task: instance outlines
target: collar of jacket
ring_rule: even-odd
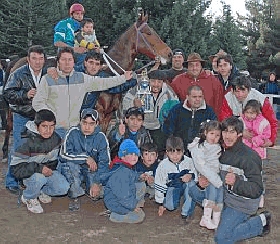
[[[191,108],[189,103],[187,99],[186,99],[183,104],[183,108],[184,108],[190,111],[193,111],[193,109]],[[195,110],[199,110],[206,109],[206,103],[204,99],[202,105],[198,108]]]

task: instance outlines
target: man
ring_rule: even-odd
[[[251,82],[249,77],[243,75],[235,78],[235,79],[232,83],[231,91],[226,94],[223,100],[221,111],[219,115],[219,120],[221,121],[228,117],[235,116],[240,116],[244,107],[249,100],[254,99],[260,102],[262,106],[262,115],[269,121],[271,128],[271,136],[269,140],[266,139],[265,142],[264,147],[268,147],[274,145],[277,138],[277,132],[278,122],[276,116],[270,103],[268,98],[264,97],[266,96],[254,89],[251,89]],[[246,130],[242,133],[244,138],[249,139],[253,137],[253,133]]]
[[[108,75],[104,70],[102,70],[103,63],[103,59],[101,54],[94,52],[88,52],[85,58],[83,67],[80,66],[79,69],[75,69],[76,71],[80,71],[92,76],[97,76],[102,78],[106,78],[109,77],[109,73]],[[86,108],[94,108],[101,92],[93,91],[91,92],[87,92],[84,97],[81,109],[81,111]],[[132,87],[136,85],[137,81],[136,79],[132,79],[132,80],[126,82],[118,86],[117,86],[110,88],[105,91],[111,94],[117,94],[122,93],[129,90]]]
[[[57,55],[58,71],[59,76],[57,80],[52,79],[49,75],[44,76],[39,86],[38,86],[36,95],[33,100],[32,104],[35,110],[37,111],[44,108],[52,110],[56,114],[57,120],[57,131],[64,139],[65,132],[72,126],[79,124],[79,113],[85,93],[93,90],[98,91],[106,90],[111,87],[119,85],[132,78],[132,71],[125,71],[124,75],[108,78],[101,78],[87,75],[80,72],[74,71],[74,56],[73,49],[69,47],[64,47],[59,50]]]
[[[55,31],[54,36],[54,46],[59,47],[57,48],[66,47],[73,47],[75,53],[82,53],[86,52],[86,48],[84,47],[74,47],[75,38],[75,34],[80,28],[80,23],[83,19],[85,11],[83,6],[79,3],[75,3],[70,7],[69,12],[70,18],[65,19],[58,22],[55,27],[54,30]]]
[[[61,139],[59,135],[54,132],[56,121],[54,114],[48,110],[41,110],[36,113],[34,121],[27,121],[27,129],[26,138],[21,141],[19,147],[16,148],[11,161],[11,169],[13,173],[17,178],[22,180],[26,188],[23,191],[21,199],[22,202],[27,205],[27,209],[33,213],[43,213],[43,209],[40,204],[39,200],[44,203],[49,203],[52,201],[51,196],[56,196],[65,195],[68,191],[69,185],[64,176],[61,175],[56,169],[58,162],[58,155],[61,143]]]
[[[182,102],[186,97],[188,88],[193,85],[198,85],[202,88],[205,98],[206,103],[213,108],[216,114],[219,114],[222,103],[223,95],[223,88],[219,81],[215,77],[211,72],[206,72],[203,67],[206,61],[201,59],[200,55],[196,53],[193,53],[188,56],[187,62],[188,64],[188,71],[176,77],[171,84],[171,86]]]
[[[173,56],[172,57],[172,66],[170,69],[166,70],[160,70],[161,76],[163,77],[164,81],[166,81],[170,84],[176,76],[183,73],[187,71],[188,70],[184,67],[183,66],[185,58],[185,55],[183,50],[179,48],[177,48],[172,51]],[[160,63],[159,61],[150,71],[157,70]]]
[[[215,234],[215,241],[219,244],[234,243],[243,240],[258,236],[264,236],[270,232],[271,212],[265,211],[258,215],[256,215],[260,201],[260,197],[263,192],[262,171],[262,161],[256,152],[245,145],[242,141],[243,123],[237,117],[231,117],[226,119],[222,123],[222,136],[225,146],[225,150],[220,158],[221,168],[221,177],[224,183],[225,190],[224,193],[224,205],[219,226]]]
[[[37,86],[38,86],[42,76],[45,74],[45,70],[43,68],[45,61],[46,56],[43,47],[39,45],[34,45],[36,46],[31,46],[28,50],[27,60],[27,64],[19,68],[12,73],[9,77],[6,85],[5,86],[3,95],[8,102],[10,107],[13,112],[13,144],[12,149],[16,149],[19,145],[21,140],[21,133],[25,125],[29,120],[33,120],[35,115],[35,111],[32,106],[32,101],[36,93]],[[15,193],[17,192],[18,184],[16,180],[13,176],[10,171],[10,167],[9,165],[6,177],[6,187],[10,192]],[[10,156],[7,164],[10,165]]]
[[[66,135],[64,145],[61,156],[61,165],[62,173],[66,178],[70,184],[70,188],[68,193],[69,197],[73,199],[69,204],[69,210],[77,210],[81,207],[78,198],[79,197],[85,194],[85,192],[81,184],[85,181],[86,191],[87,193],[96,200],[103,196],[101,191],[105,182],[102,181],[102,176],[109,171],[110,153],[109,144],[105,135],[101,130],[98,124],[98,112],[93,109],[90,108],[82,110],[80,124],[71,128]]]
[[[163,153],[165,145],[163,141],[163,136],[160,127],[159,117],[160,111],[164,103],[169,100],[178,100],[176,95],[169,85],[163,82],[163,78],[160,70],[154,70],[148,74],[149,80],[150,90],[152,95],[149,101],[150,105],[150,109],[154,112],[147,113],[145,114],[144,125],[149,132],[152,138],[154,143],[158,146],[159,155],[163,160]],[[134,87],[124,96],[123,101],[123,110],[127,110],[131,107],[135,106],[141,108],[143,105],[141,100],[137,96],[137,87]]]
[[[176,104],[169,112],[168,117],[165,121],[163,125],[162,130],[165,135],[165,139],[172,135],[183,139],[185,152],[188,156],[188,151],[187,147],[189,142],[190,144],[197,135],[198,135],[201,123],[207,120],[217,120],[217,117],[211,107],[207,105],[204,99],[204,95],[201,87],[197,85],[189,87],[187,91],[187,95],[184,103]]]
[[[219,52],[213,55],[209,56],[209,59],[212,65],[212,71],[214,75],[218,75],[218,70],[217,61],[219,56],[226,55],[226,53],[221,49],[220,48]]]
[[[232,81],[238,76],[240,75],[239,71],[235,65],[233,64],[233,60],[231,55],[227,54],[226,55],[222,55],[217,58],[218,80],[219,79],[224,88],[225,92],[225,93],[229,91],[231,86]]]

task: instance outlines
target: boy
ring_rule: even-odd
[[[56,169],[58,161],[58,154],[61,143],[61,139],[59,135],[54,132],[56,121],[55,115],[50,111],[44,109],[36,112],[34,121],[27,122],[27,138],[21,140],[19,147],[16,148],[11,160],[11,170],[16,178],[22,180],[26,188],[23,192],[21,199],[23,203],[27,205],[28,210],[34,213],[43,213],[43,209],[40,204],[37,198],[44,203],[51,203],[51,196],[66,195],[69,188],[69,184],[67,181]]]
[[[76,35],[75,42],[75,46],[79,46],[84,47],[88,50],[97,49],[101,46],[100,45],[96,37],[93,20],[90,18],[84,18],[81,22],[81,29]]]
[[[83,110],[81,114],[80,124],[71,128],[66,135],[61,157],[61,169],[62,173],[66,178],[70,184],[70,188],[68,194],[72,200],[69,204],[69,210],[74,211],[79,210],[80,206],[78,198],[79,197],[85,194],[85,192],[81,185],[84,180],[87,193],[96,200],[103,197],[101,192],[103,191],[102,182],[102,175],[108,172],[108,167],[110,160],[109,145],[106,136],[101,130],[98,124],[98,112],[93,109],[89,108]]]
[[[259,206],[261,196],[263,192],[262,169],[262,161],[257,153],[245,145],[242,141],[242,134],[244,130],[243,122],[234,116],[225,119],[222,123],[222,138],[225,145],[225,149],[220,158],[220,173],[223,183],[225,189],[224,194],[224,207],[222,211],[220,223],[215,234],[215,242],[219,244],[234,243],[254,237],[267,235],[270,231],[271,221],[271,214],[269,211],[265,211],[259,214],[256,214]]]
[[[181,213],[182,219],[188,221],[193,213],[195,205],[188,193],[190,187],[196,184],[194,181],[197,177],[195,168],[192,159],[184,155],[184,146],[182,138],[172,136],[167,139],[166,146],[166,152],[167,158],[162,161],[159,165],[156,171],[155,180],[155,198],[156,202],[160,205],[158,211],[158,215],[161,216],[166,209],[170,210],[174,210],[178,208],[180,204],[180,200],[183,195],[184,197],[184,202]]]
[[[153,199],[155,195],[154,185],[154,181],[155,173],[159,163],[158,158],[158,152],[157,145],[154,143],[145,143],[141,148],[141,158],[137,163],[134,168],[135,171],[139,174],[140,174],[140,178],[141,180],[146,182],[146,194],[149,195],[149,199]]]
[[[126,111],[125,116],[125,125],[121,119],[120,124],[117,124],[111,131],[108,137],[111,150],[111,157],[113,158],[117,154],[120,143],[125,139],[130,139],[134,141],[138,148],[142,148],[140,147],[145,143],[152,142],[151,136],[150,135],[143,125],[144,121],[144,112],[142,108],[135,107],[131,107]]]
[[[134,142],[130,139],[125,139],[121,144],[118,152],[118,156],[112,161],[109,167],[110,169],[110,175],[107,182],[104,193],[104,199],[105,205],[111,213],[109,218],[111,222],[134,223],[139,223],[144,220],[145,214],[141,207],[143,207],[144,201],[145,189],[146,187],[144,182],[138,182],[138,175],[132,168],[137,162],[140,151]]]

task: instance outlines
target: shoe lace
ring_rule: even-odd
[[[29,201],[31,205],[36,206],[40,205],[39,204],[39,201],[36,199],[30,199]]]

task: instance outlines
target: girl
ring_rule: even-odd
[[[223,207],[223,190],[222,181],[219,175],[219,165],[220,167],[219,159],[221,151],[220,141],[221,135],[221,124],[217,121],[208,121],[202,124],[201,129],[200,138],[196,137],[192,143],[188,147],[189,151],[190,151],[196,168],[199,173],[207,178],[209,182],[209,184],[205,190],[205,198],[202,205],[204,206],[204,212],[199,225],[210,229],[217,229],[220,219],[221,211]],[[213,213],[213,220],[212,217],[212,211]]]
[[[271,128],[269,123],[263,116],[261,110],[261,105],[259,101],[253,99],[248,101],[243,110],[243,114],[241,116],[242,121],[243,119],[244,126],[244,130],[246,130],[251,134],[251,138],[247,139],[243,138],[243,142],[248,146],[257,152],[262,159],[266,158],[266,152],[265,148],[262,147],[264,143],[265,139],[269,139],[271,135]]]
[[[251,138],[247,139],[243,138],[243,142],[252,149],[256,151],[262,159],[266,159],[266,148],[262,147],[265,142],[265,140],[270,138],[271,134],[271,127],[269,121],[264,118],[261,111],[261,105],[259,101],[253,99],[248,101],[243,110],[243,114],[242,114],[241,118],[243,121],[244,126],[244,130],[246,130],[251,134]],[[260,202],[259,207],[262,208],[264,204],[264,197],[262,194]]]

